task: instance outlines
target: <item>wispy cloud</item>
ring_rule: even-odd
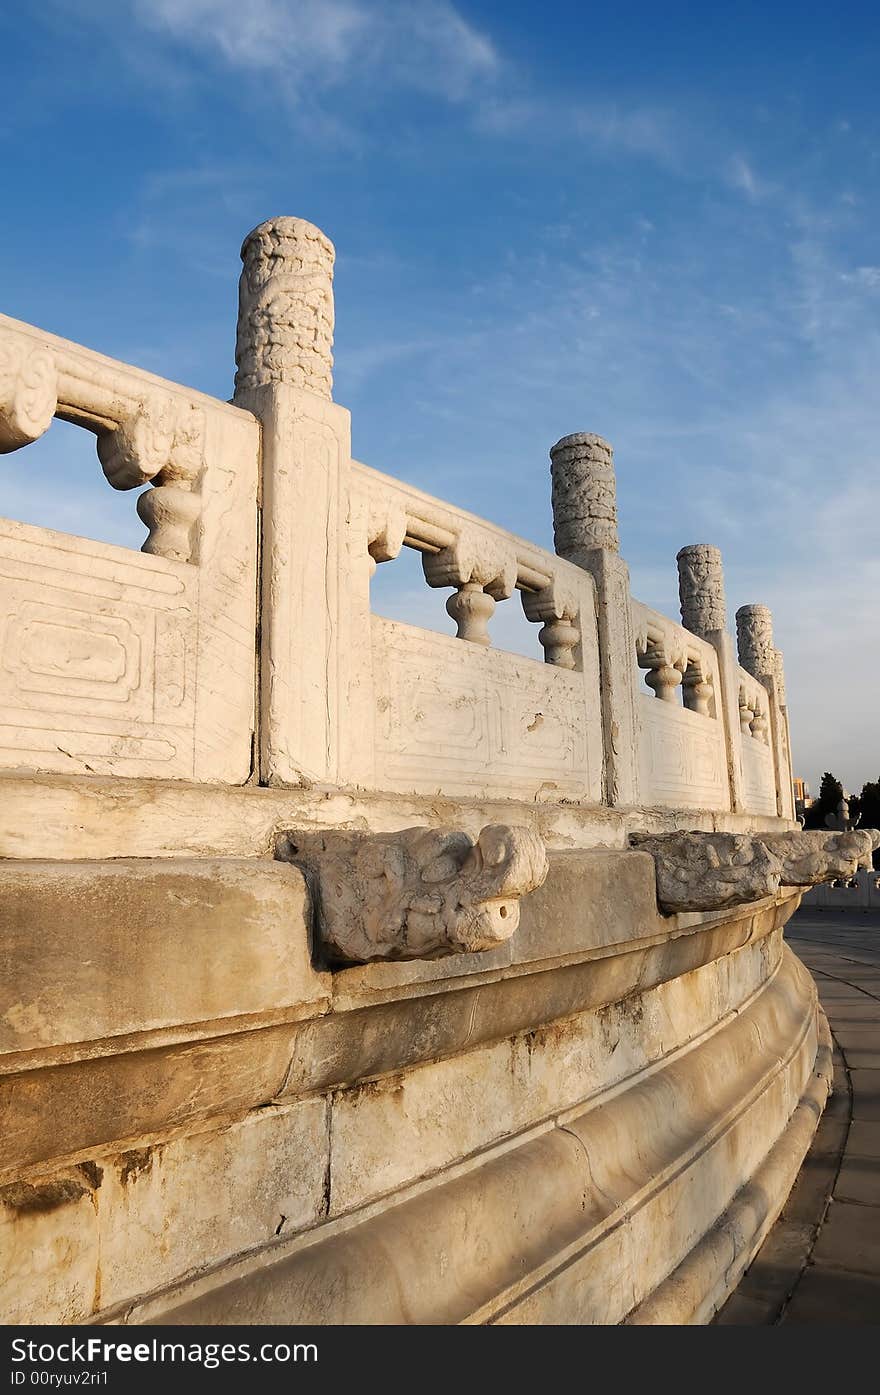
[[[582,144],[600,153],[646,156],[665,164],[677,162],[683,138],[674,113],[670,110],[638,103],[598,102],[594,105],[577,100],[563,100],[543,95],[526,96],[501,93],[485,95],[478,108],[476,124],[483,133],[543,144],[549,141]]]
[[[270,76],[295,98],[308,86],[334,87],[355,77],[362,80],[381,73],[383,82],[433,92],[455,102],[469,95],[475,84],[495,74],[501,63],[491,39],[467,21],[449,0],[421,0],[415,5],[402,0],[249,0],[243,5],[240,0],[135,0],[135,14],[144,25],[196,50],[213,53],[231,69]]]
[[[749,161],[742,154],[736,154],[728,161],[726,171],[728,180],[732,187],[743,192],[747,198],[756,202],[766,191],[765,187],[756,175]]]

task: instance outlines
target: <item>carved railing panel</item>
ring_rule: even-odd
[[[774,767],[774,755],[770,738],[770,696],[763,684],[739,665],[736,671],[738,691],[742,777],[744,799],[747,811],[773,816],[777,811],[776,781]]]
[[[724,810],[731,806],[723,725],[721,721],[721,694],[717,654],[711,645],[658,612],[633,599],[631,605],[637,667],[646,671],[645,680],[654,695],[642,692],[638,706],[638,733],[640,790],[642,803]]]
[[[354,517],[363,519],[367,572],[409,547],[421,552],[427,585],[453,588],[446,607],[457,626],[457,636],[443,636],[373,614],[369,617],[372,645],[367,682],[372,693],[373,732],[372,777],[381,788],[430,793],[485,793],[516,797],[600,799],[602,787],[602,744],[594,585],[588,573],[488,523],[357,463],[353,463]],[[491,622],[497,602],[510,598],[518,590],[527,621],[541,626],[538,636],[546,657],[543,663],[491,647]]]
[[[20,450],[42,436],[56,416],[95,433],[99,465],[115,489],[153,486],[139,496],[136,509],[150,532],[141,555],[123,548],[0,519],[0,767],[241,782],[249,777],[254,723],[256,532],[258,426],[248,414],[0,315],[0,451]]]

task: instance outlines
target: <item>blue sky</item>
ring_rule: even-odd
[[[320,225],[337,245],[335,398],[352,410],[355,456],[552,547],[547,447],[568,431],[596,430],[615,444],[622,545],[638,598],[677,616],[675,553],[685,542],[712,541],[724,551],[730,614],[743,602],[770,604],[786,663],[797,769],[814,785],[826,767],[854,788],[879,775],[880,470],[880,11],[868,4],[512,3],[374,0],[47,0],[0,11],[3,94],[0,304],[5,312],[223,398],[231,396],[239,245],[248,229],[272,214],[298,214]],[[88,435],[57,422],[42,443],[2,460],[0,513],[138,547],[144,535],[130,498],[105,486]],[[416,566],[403,561],[378,569],[378,608],[447,628],[441,597],[425,589]],[[499,608],[496,636],[518,646],[525,631],[511,603]]]

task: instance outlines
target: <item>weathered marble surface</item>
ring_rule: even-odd
[[[704,638],[715,632],[726,630],[727,614],[721,556],[719,548],[705,544],[692,544],[680,550],[677,556],[679,575],[679,589],[682,623],[687,629]]]
[[[282,217],[264,221],[245,238],[241,251],[243,266],[239,289],[239,314],[236,350],[236,393],[271,383],[286,383],[330,399],[332,388],[332,350],[334,323],[332,284],[335,250],[329,239],[314,225],[300,218]]]
[[[760,835],[760,840],[782,863],[782,884],[794,886],[812,886],[818,883],[853,875],[860,867],[871,868],[871,853],[878,845],[880,834],[877,830],[857,830],[842,832],[827,832],[820,830],[804,830],[797,832],[767,833]]]
[[[782,868],[779,859],[760,842],[750,835],[697,833],[682,831],[663,835],[631,835],[630,841],[633,847],[651,853],[655,861],[658,905],[667,913],[695,910],[719,909],[774,895],[779,890]]]
[[[365,834],[336,831],[320,834],[293,830],[280,840],[279,853],[307,869],[316,893],[316,924],[320,949],[334,962],[365,963],[374,960],[428,959],[440,956],[490,951],[508,940],[520,924],[519,900],[545,881],[549,865],[543,843],[528,828],[494,825],[483,828],[475,842],[465,832],[420,827],[405,829],[396,834]]]

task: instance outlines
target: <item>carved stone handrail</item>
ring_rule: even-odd
[[[484,827],[475,843],[465,832],[417,827],[390,834],[371,834],[341,830],[289,832],[280,839],[276,854],[305,868],[317,898],[316,923],[321,950],[332,963],[351,964],[382,960],[422,959],[492,950],[510,938],[519,924],[519,899],[542,884],[548,873],[548,862],[543,842],[530,829],[500,825]]]
[[[107,481],[116,489],[129,490],[151,483],[153,488],[138,498],[137,512],[150,531],[142,550],[175,561],[197,562],[200,481],[205,467],[205,410],[234,410],[212,398],[191,391],[0,314],[0,452],[14,451],[34,442],[47,431],[54,416],[93,432],[97,438],[97,453]]]
[[[712,716],[715,697],[715,675],[717,662],[712,646],[678,624],[634,599],[631,603],[633,628],[638,666],[647,670],[645,681],[657,697],[666,702],[676,702],[676,687],[683,684],[683,699],[686,707],[702,716]]]
[[[543,625],[538,636],[549,664],[568,669],[577,668],[576,650],[580,640],[579,593],[587,582],[583,570],[492,524],[357,462],[352,462],[357,482],[368,496],[368,550],[373,571],[376,563],[395,559],[404,545],[421,553],[426,581],[431,586],[457,588],[447,602],[447,611],[457,623],[458,637],[484,645],[490,643],[487,627],[497,600],[509,597],[515,589],[519,591],[527,620]]]

